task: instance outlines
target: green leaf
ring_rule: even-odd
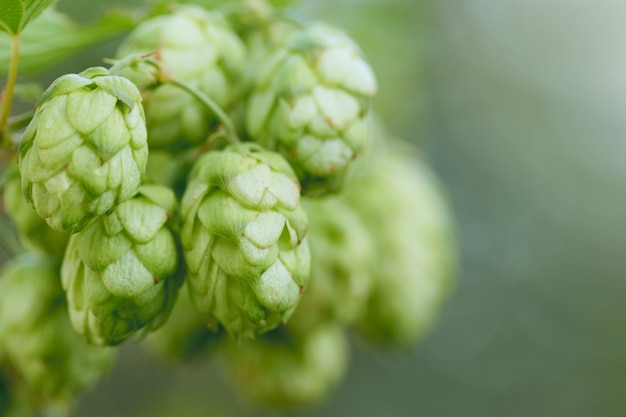
[[[20,34],[29,22],[38,16],[47,8],[53,4],[56,0],[0,0],[0,30],[8,33],[14,35]]]
[[[85,27],[79,26],[68,16],[53,9],[48,9],[35,19],[21,35],[19,69],[21,74],[31,74],[42,70],[80,51],[95,44],[125,33],[137,24],[131,13],[120,11],[109,13],[100,20]],[[6,74],[8,70],[10,47],[10,37],[0,32],[0,75]]]

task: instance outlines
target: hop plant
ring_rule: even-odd
[[[29,250],[47,253],[57,258],[62,258],[70,236],[69,233],[60,232],[49,227],[47,223],[30,207],[24,198],[21,188],[21,181],[18,169],[16,167],[9,170],[5,178],[3,200],[6,213],[15,225],[18,237],[20,242],[23,247]]]
[[[294,33],[271,54],[259,68],[247,106],[246,127],[250,137],[269,148],[278,150],[289,159],[303,184],[304,190],[310,193],[319,193],[340,188],[346,170],[352,161],[367,149],[369,142],[368,122],[369,100],[377,90],[376,80],[372,70],[355,42],[342,32],[319,23]]]
[[[396,346],[407,346],[415,342],[430,326],[451,286],[455,264],[454,239],[450,214],[447,205],[435,178],[424,162],[417,159],[410,159],[398,153],[379,153],[369,161],[366,170],[354,183],[347,194],[348,203],[363,219],[374,239],[376,254],[372,270],[374,285],[367,306],[359,324],[360,331],[372,340],[385,345]]]
[[[120,343],[142,329],[152,330],[160,326],[167,317],[173,305],[181,277],[178,247],[169,221],[176,210],[176,199],[171,189],[156,185],[142,185],[135,197],[119,205],[113,213],[100,219],[86,230],[71,236],[62,265],[61,273],[63,286],[66,291],[71,321],[75,329],[91,343],[105,345],[114,345]]]
[[[344,333],[339,326],[323,325],[295,338],[286,331],[277,335],[271,333],[256,340],[240,345],[229,344],[224,350],[224,365],[225,371],[231,380],[245,397],[257,404],[281,408],[295,408],[310,405],[319,401],[337,385],[345,373],[348,360],[348,344]]]
[[[18,374],[30,392],[42,406],[51,403],[69,403],[78,392],[94,384],[109,369],[114,351],[108,348],[88,345],[72,328],[68,319],[64,293],[61,287],[57,262],[40,254],[26,254],[15,258],[2,269],[0,284],[0,351],[4,352],[5,359]]]
[[[76,232],[82,230],[97,218],[111,211],[120,203],[130,198],[136,193],[144,173],[148,153],[144,115],[139,92],[131,82],[124,78],[110,75],[105,68],[91,68],[79,74],[71,74],[60,77],[46,90],[25,133],[20,145],[18,162],[21,175],[22,189],[28,201],[39,215],[55,230]]]
[[[310,284],[290,322],[294,331],[305,332],[321,323],[337,323],[345,326],[350,325],[361,315],[371,291],[372,284],[371,270],[375,253],[373,243],[369,233],[356,212],[340,198],[327,198],[325,199],[304,199],[303,203],[309,218],[309,232],[308,237],[311,253],[311,275]]]
[[[242,74],[246,55],[244,44],[233,31],[225,18],[217,11],[210,12],[197,6],[178,6],[173,13],[152,18],[139,25],[126,39],[117,52],[118,57],[122,58],[133,54],[144,54],[156,52],[156,58],[170,74],[196,88],[201,92],[207,95],[220,106],[227,107],[233,103],[237,93],[237,83]],[[214,116],[204,106],[188,93],[174,86],[167,84],[162,84],[153,88],[147,88],[143,92],[150,146],[172,149],[181,148],[205,139],[215,121]],[[141,72],[128,71],[121,73],[129,76],[131,80],[146,84]]]
[[[243,144],[229,147],[222,151],[207,152],[194,166],[181,205],[183,224],[181,236],[188,268],[188,281],[192,300],[214,328],[218,322],[235,338],[251,337],[271,329],[287,320],[297,305],[308,279],[310,266],[310,256],[306,236],[308,224],[306,214],[300,205],[299,184],[290,166],[280,155],[262,149],[256,144]]]

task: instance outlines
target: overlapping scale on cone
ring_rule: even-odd
[[[220,324],[235,338],[251,337],[275,327],[289,317],[297,305],[309,277],[310,255],[306,237],[308,226],[306,214],[300,205],[299,184],[289,164],[278,154],[264,150],[255,144],[242,144],[207,153],[197,161],[190,175],[190,180],[182,200],[181,208],[183,220],[182,238],[188,269],[188,281],[192,300],[214,325]]]
[[[27,199],[41,217],[55,230],[76,232],[83,229],[97,218],[109,212],[122,202],[130,198],[136,193],[145,170],[148,153],[144,113],[138,88],[125,78],[110,75],[105,68],[91,68],[79,74],[64,75],[56,80],[46,91],[20,143],[19,162],[23,191]]]
[[[252,92],[247,102],[246,129],[251,138],[269,148],[277,150],[289,159],[303,184],[304,192],[320,194],[341,188],[343,177],[351,162],[368,148],[370,140],[368,120],[370,98],[375,95],[377,87],[375,76],[356,43],[341,31],[322,24],[315,24],[293,33],[273,52],[257,70]]]
[[[238,84],[243,71],[246,55],[245,45],[236,35],[223,15],[217,11],[209,11],[196,6],[187,5],[176,7],[173,13],[154,17],[140,24],[126,39],[117,52],[119,59],[134,54],[155,53],[155,59],[174,77],[189,84],[208,96],[221,107],[227,108],[233,104],[238,92]],[[213,114],[188,93],[175,86],[163,84],[152,88],[145,88],[143,92],[150,146],[174,150],[198,143],[207,137],[216,121]],[[146,84],[142,74],[128,71],[121,73],[140,84]]]
[[[143,185],[135,197],[119,206],[112,214],[101,219],[85,230],[72,236],[67,248],[61,271],[63,287],[67,292],[71,323],[91,344],[114,345],[126,340],[141,329],[151,330],[158,327],[166,319],[175,301],[176,293],[181,282],[179,251],[169,222],[175,212],[177,203],[173,192],[166,187],[155,185]]]

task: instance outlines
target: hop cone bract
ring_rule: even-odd
[[[416,341],[431,325],[445,296],[448,292],[454,275],[456,256],[451,216],[435,177],[424,162],[393,153],[378,153],[371,161],[366,172],[352,184],[348,194],[348,200],[352,208],[360,214],[367,225],[374,239],[376,252],[372,271],[374,286],[365,313],[360,320],[359,327],[364,334],[375,341],[392,346],[405,346]]]
[[[348,344],[344,333],[339,326],[320,326],[298,337],[288,334],[268,334],[254,341],[237,346],[232,344],[225,349],[226,370],[237,389],[246,397],[256,403],[275,407],[288,408],[300,407],[313,404],[321,400],[333,388],[338,384],[346,371],[348,359]]]
[[[300,205],[299,183],[287,162],[278,154],[267,151],[254,144],[244,144],[205,154],[192,169],[189,183],[182,200],[183,227],[181,236],[188,268],[188,281],[193,302],[214,324],[219,323],[234,337],[250,337],[273,328],[288,318],[296,307],[309,276],[310,256],[306,236],[308,224],[306,214]]]
[[[224,17],[218,12],[210,12],[196,6],[178,6],[174,13],[158,16],[144,22],[135,29],[120,47],[117,53],[118,57],[124,57],[131,54],[143,54],[156,52],[156,59],[176,78],[189,84],[210,97],[219,105],[225,108],[232,104],[236,95],[237,83],[242,74],[246,53],[244,45],[233,31]],[[211,128],[211,124],[215,121],[214,116],[198,101],[186,92],[175,86],[164,84],[152,89],[147,89],[143,92],[146,111],[150,147],[180,148],[205,139]],[[129,78],[134,81],[135,77],[130,73]]]
[[[176,209],[176,200],[172,191],[166,187],[155,185],[143,185],[136,196],[120,205],[113,213],[100,219],[89,228],[71,236],[61,270],[62,282],[67,294],[71,323],[90,343],[115,345],[123,341],[144,327],[150,330],[159,326],[167,317],[174,302],[177,290],[180,285],[179,257],[177,245],[168,221]]]
[[[96,218],[110,211],[120,203],[132,197],[139,186],[145,169],[148,153],[144,115],[139,92],[131,82],[124,78],[110,75],[105,68],[92,68],[79,74],[69,74],[58,78],[46,91],[20,144],[19,161],[23,192],[38,214],[53,228],[60,231],[80,231]]]
[[[23,247],[29,250],[43,251],[57,258],[62,258],[70,235],[69,233],[60,232],[51,228],[34,210],[26,201],[22,192],[19,172],[16,167],[15,169],[9,169],[4,186],[3,200],[6,213],[16,226],[16,231],[20,242]]]
[[[62,400],[70,401],[79,392],[95,383],[109,367],[114,351],[108,348],[88,345],[73,329],[68,320],[64,293],[61,286],[57,262],[38,254],[26,254],[15,258],[3,268],[0,283],[0,351],[4,352],[5,358],[18,373],[27,386],[42,402]]]
[[[278,150],[289,159],[301,180],[305,190],[322,188],[333,191],[341,185],[341,179],[351,161],[366,150],[369,144],[368,116],[369,100],[375,93],[377,88],[374,74],[357,45],[344,33],[324,25],[313,25],[291,35],[288,40],[276,49],[259,69],[254,89],[248,101],[246,125],[249,136],[269,148]]]

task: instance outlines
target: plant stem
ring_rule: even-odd
[[[213,101],[210,97],[197,89],[181,81],[171,78],[164,80],[164,81],[182,89],[198,100],[212,112],[216,116],[223,126],[227,134],[228,139],[234,144],[239,144],[240,140],[236,132],[234,124],[230,118],[218,104]]]
[[[10,36],[11,42],[11,54],[6,83],[2,104],[0,110],[0,136],[2,139],[0,145],[2,147],[10,147],[11,141],[7,122],[10,114],[13,97],[13,94],[18,72],[19,50],[20,37],[17,33]]]

